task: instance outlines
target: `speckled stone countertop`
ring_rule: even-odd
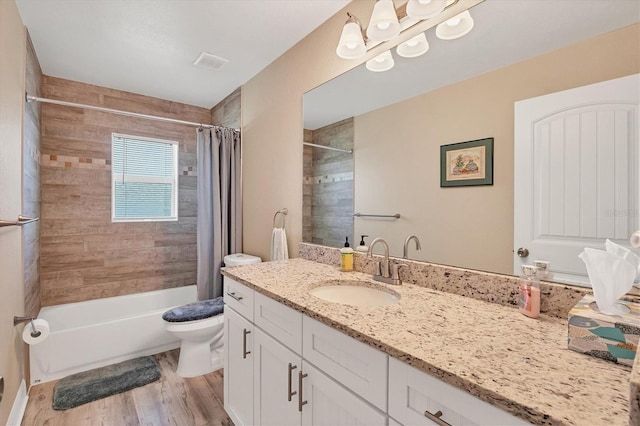
[[[362,280],[384,286],[371,280],[370,275],[358,272],[342,273],[337,267],[302,259],[285,260],[224,269],[223,274],[297,310],[490,403],[537,425],[629,425],[630,369],[567,349],[567,321],[544,315],[535,320],[522,316],[517,309],[410,284],[389,287],[402,296],[397,304],[375,307],[359,307],[326,302],[309,294],[309,290],[325,280]]]

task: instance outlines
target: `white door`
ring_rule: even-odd
[[[301,372],[306,375],[303,379],[302,394],[302,425],[346,426],[357,425],[387,425],[387,416],[377,410],[338,384],[305,361]]]
[[[224,313],[224,408],[236,426],[253,425],[253,329],[253,325],[228,306]]]
[[[254,425],[272,425],[276,426],[295,425],[300,425],[301,417],[298,407],[298,373],[301,369],[301,357],[297,355],[259,329],[255,327],[254,348]]]
[[[589,285],[585,265],[577,256],[586,247],[603,248],[605,239],[628,246],[629,235],[639,228],[639,196],[638,165],[640,74],[620,78],[522,101],[515,103],[514,250],[514,274],[520,274],[522,264],[532,264],[534,260],[549,260],[554,280]]]

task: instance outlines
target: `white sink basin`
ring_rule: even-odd
[[[310,294],[325,301],[355,306],[381,306],[393,304],[399,301],[400,297],[397,293],[382,287],[374,287],[375,284],[363,281],[330,281],[323,285],[316,287],[309,291]]]

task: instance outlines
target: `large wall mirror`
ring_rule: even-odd
[[[499,273],[514,274],[514,137],[514,102],[639,72],[637,52],[630,61],[628,39],[636,36],[640,10],[638,2],[615,0],[606,2],[587,0],[552,2],[544,0],[486,0],[469,10],[476,24],[472,31],[460,39],[445,41],[437,38],[433,29],[425,32],[431,48],[425,55],[412,59],[398,57],[393,49],[395,66],[387,72],[371,72],[361,65],[304,95],[304,142],[338,149],[327,150],[309,145],[304,148],[304,174],[303,241],[341,248],[346,236],[354,248],[363,234],[368,245],[375,236],[388,241],[392,256],[402,257],[406,237],[416,234],[423,249],[418,251],[413,241],[408,248],[408,258]],[[440,146],[493,137],[494,145],[493,185],[440,187]]]

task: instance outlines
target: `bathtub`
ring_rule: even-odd
[[[196,285],[182,287],[53,306],[41,308],[38,318],[49,321],[50,331],[49,338],[38,344],[30,346],[30,367],[31,385],[61,378],[65,376],[141,356],[153,354],[180,347],[180,341],[164,330],[164,322],[161,317],[162,313],[173,307],[196,301]]]

